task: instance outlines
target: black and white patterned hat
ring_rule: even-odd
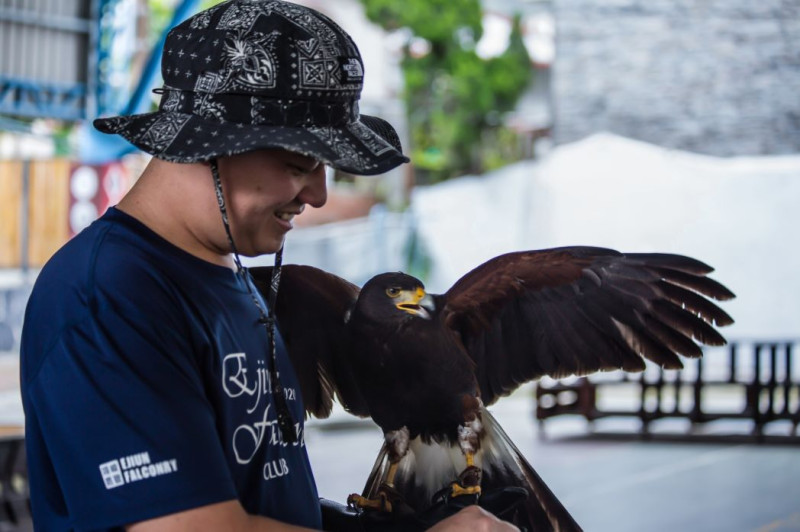
[[[189,18],[168,33],[162,57],[163,89],[159,110],[151,113],[96,119],[93,124],[102,132],[119,134],[144,151],[164,160],[175,162],[199,162],[262,148],[281,148],[311,156],[338,169],[354,174],[371,175],[385,172],[409,160],[403,154],[397,133],[389,123],[379,118],[360,114],[358,104],[363,82],[363,65],[360,54],[351,37],[329,18],[311,9],[280,0],[229,0]]]

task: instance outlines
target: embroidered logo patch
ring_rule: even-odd
[[[354,57],[349,58],[340,58],[341,67],[343,74],[343,79],[346,83],[361,82],[363,79],[363,70],[360,60]]]
[[[173,473],[178,470],[177,459],[164,460],[153,463],[148,452],[142,452],[116,459],[100,464],[99,469],[105,486],[107,490],[115,488],[131,483]]]

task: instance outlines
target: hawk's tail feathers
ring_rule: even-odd
[[[481,444],[481,451],[478,456],[478,465],[483,469],[482,486],[483,493],[508,487],[524,487],[529,493],[529,497],[516,513],[513,521],[519,527],[530,531],[581,532],[581,528],[525,458],[491,414],[484,408],[481,415],[485,432]],[[430,507],[435,494],[453,482],[464,466],[463,457],[458,447],[445,442],[440,443],[412,441],[409,452],[400,462],[394,481],[395,490],[401,494],[410,511],[420,512]],[[389,468],[388,450],[385,442],[379,453],[362,493],[365,498],[375,498]]]
[[[525,458],[492,415],[485,408],[482,413],[482,419],[487,436],[481,444],[484,451],[483,464],[484,475],[483,482],[484,491],[509,486],[520,486],[526,488],[530,494],[525,504],[526,515],[518,515],[515,524],[533,531],[550,530],[557,532],[580,532],[582,529]]]

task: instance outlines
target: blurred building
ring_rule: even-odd
[[[556,57],[553,71],[554,139],[558,144],[573,141],[599,131],[607,131],[664,146],[720,156],[797,153],[800,149],[800,2],[781,0],[612,0],[553,0],[556,29]]]

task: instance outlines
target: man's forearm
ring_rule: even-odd
[[[130,525],[125,529],[131,532],[158,532],[203,531],[257,532],[262,531],[292,532],[307,531],[311,529],[288,524],[265,517],[247,514],[238,501],[230,500],[159,517]]]

